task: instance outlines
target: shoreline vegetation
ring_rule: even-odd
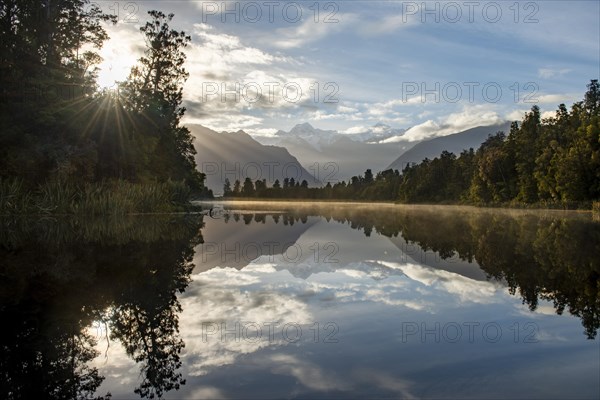
[[[196,209],[189,201],[191,190],[184,182],[169,181],[160,183],[151,183],[137,184],[121,180],[105,181],[94,183],[76,184],[64,181],[51,181],[40,185],[34,189],[28,188],[21,179],[0,179],[0,216],[17,215],[45,216],[54,215],[78,215],[82,216],[117,215],[124,215],[142,213],[173,213],[185,211],[195,211]]]

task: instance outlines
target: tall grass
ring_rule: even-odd
[[[27,187],[20,179],[0,179],[0,214],[5,215],[31,214],[38,215],[55,215],[64,214],[87,215],[121,215],[135,213],[150,213],[171,212],[179,210],[186,204],[190,194],[189,188],[182,182],[176,182],[170,181],[161,183],[139,184],[119,180],[79,185],[59,180],[49,181],[33,189]]]

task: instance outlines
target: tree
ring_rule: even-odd
[[[233,197],[237,197],[240,196],[241,192],[241,186],[240,181],[236,179],[236,180],[234,183],[234,185],[232,195]]]
[[[255,190],[254,185],[249,177],[246,177],[243,184],[242,191],[242,195],[245,197],[253,197],[255,194]]]
[[[526,114],[519,130],[514,133],[514,139],[516,146],[516,161],[515,165],[518,176],[518,189],[517,200],[528,203],[534,202],[538,199],[537,184],[534,177],[536,156],[538,152],[538,137],[540,136],[541,124],[539,106],[533,106],[530,112]]]
[[[364,182],[367,184],[369,184],[373,182],[373,174],[370,168],[365,171]]]
[[[146,47],[144,54],[132,69],[127,81],[122,85],[123,98],[126,108],[139,116],[138,121],[146,129],[151,130],[158,141],[154,149],[152,168],[153,174],[161,180],[173,179],[178,180],[184,179],[195,191],[202,191],[204,175],[197,171],[194,157],[196,151],[193,145],[193,137],[188,129],[179,123],[186,110],[182,105],[183,85],[189,75],[183,66],[186,58],[183,50],[192,39],[186,33],[170,29],[169,23],[173,18],[173,14],[166,15],[162,12],[153,10],[148,12],[151,18],[140,30],[145,35]]]
[[[229,197],[232,195],[233,191],[232,191],[230,182],[228,178],[226,178],[225,181],[223,189],[223,197]]]

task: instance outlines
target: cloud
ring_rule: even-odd
[[[515,110],[511,111],[505,115],[505,118],[510,121],[521,121],[524,117],[526,113],[530,111],[530,109],[518,109],[520,110]]]
[[[358,112],[358,109],[352,107],[342,106],[344,105],[339,105],[337,109],[340,113],[354,113]]]
[[[538,77],[545,79],[551,79],[549,78],[559,77],[568,73],[572,70],[571,69],[565,68],[560,69],[552,68],[541,68],[539,69],[538,70]]]
[[[240,37],[217,32],[215,28],[206,24],[194,24],[195,39],[186,50],[188,58],[186,66],[190,74],[184,88],[184,101],[188,111],[183,122],[201,124],[215,130],[263,129],[262,123],[265,117],[270,117],[269,110],[277,111],[277,117],[282,118],[290,110],[299,115],[313,112],[318,106],[314,97],[314,85],[318,80],[305,75],[300,69],[302,64],[292,58],[270,53],[256,47],[246,45]],[[318,118],[336,118],[324,112]]]
[[[260,269],[253,269],[238,271],[232,268],[216,268],[192,276],[193,280],[181,301],[183,312],[181,318],[181,333],[186,341],[186,356],[189,360],[189,374],[193,376],[204,375],[214,368],[232,364],[242,355],[252,353],[269,346],[280,346],[288,343],[279,336],[270,337],[268,324],[276,324],[275,328],[287,323],[308,324],[311,320],[311,315],[306,304],[292,296],[276,291],[268,291],[261,289],[262,285],[261,278],[272,273]],[[235,337],[220,336],[222,328],[234,333]],[[256,325],[263,331],[259,336],[256,332]]]
[[[365,23],[358,29],[359,33],[366,36],[373,36],[389,34],[393,33],[400,29],[415,25],[418,20],[414,16],[401,14],[399,15],[392,15],[386,16],[378,20]]]
[[[573,94],[547,94],[545,95],[541,95],[536,98],[538,104],[552,104],[557,105],[562,103],[566,103],[574,101],[577,99],[577,95]]]
[[[474,106],[465,106],[461,112],[450,114],[437,120],[428,120],[409,129],[401,136],[395,136],[382,142],[389,143],[404,141],[419,141],[441,136],[445,136],[451,134],[459,132],[479,126],[488,126],[502,123],[505,120],[495,111],[487,105],[478,105]]]
[[[275,137],[278,130],[274,128],[260,128],[258,129],[250,129],[246,131],[248,133],[254,136],[271,137]]]
[[[276,374],[292,376],[305,386],[313,390],[321,391],[342,390],[347,390],[349,384],[339,379],[333,371],[327,371],[312,363],[302,360],[295,356],[286,354],[275,354],[267,358],[267,364],[272,366],[271,371]]]
[[[556,116],[556,112],[552,111],[545,111],[541,113],[541,117],[542,119],[555,118]]]
[[[275,36],[277,39],[271,43],[277,47],[285,49],[298,48],[305,46],[310,43],[316,42],[333,33],[339,32],[349,26],[353,24],[358,20],[358,16],[354,14],[337,14],[329,24],[320,19],[317,23],[313,18],[308,18],[299,25],[294,27],[276,29]]]
[[[213,400],[221,399],[225,399],[226,397],[219,388],[212,387],[206,386],[202,387],[195,387],[192,391],[186,398],[190,400],[203,399],[215,399]]]
[[[409,400],[410,399],[416,399],[417,397],[411,393],[410,389],[415,383],[405,379],[393,376],[387,372],[371,369],[361,368],[354,371],[354,376],[357,380],[369,382],[370,385],[374,384],[384,389],[399,393],[400,398]]]

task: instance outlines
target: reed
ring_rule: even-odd
[[[136,213],[161,213],[179,211],[186,207],[191,190],[182,182],[173,181],[150,183],[133,183],[121,180],[106,181],[79,185],[69,182],[54,180],[46,182],[33,189],[28,187],[20,179],[0,179],[0,215],[59,215],[63,214],[86,215],[120,215]]]

